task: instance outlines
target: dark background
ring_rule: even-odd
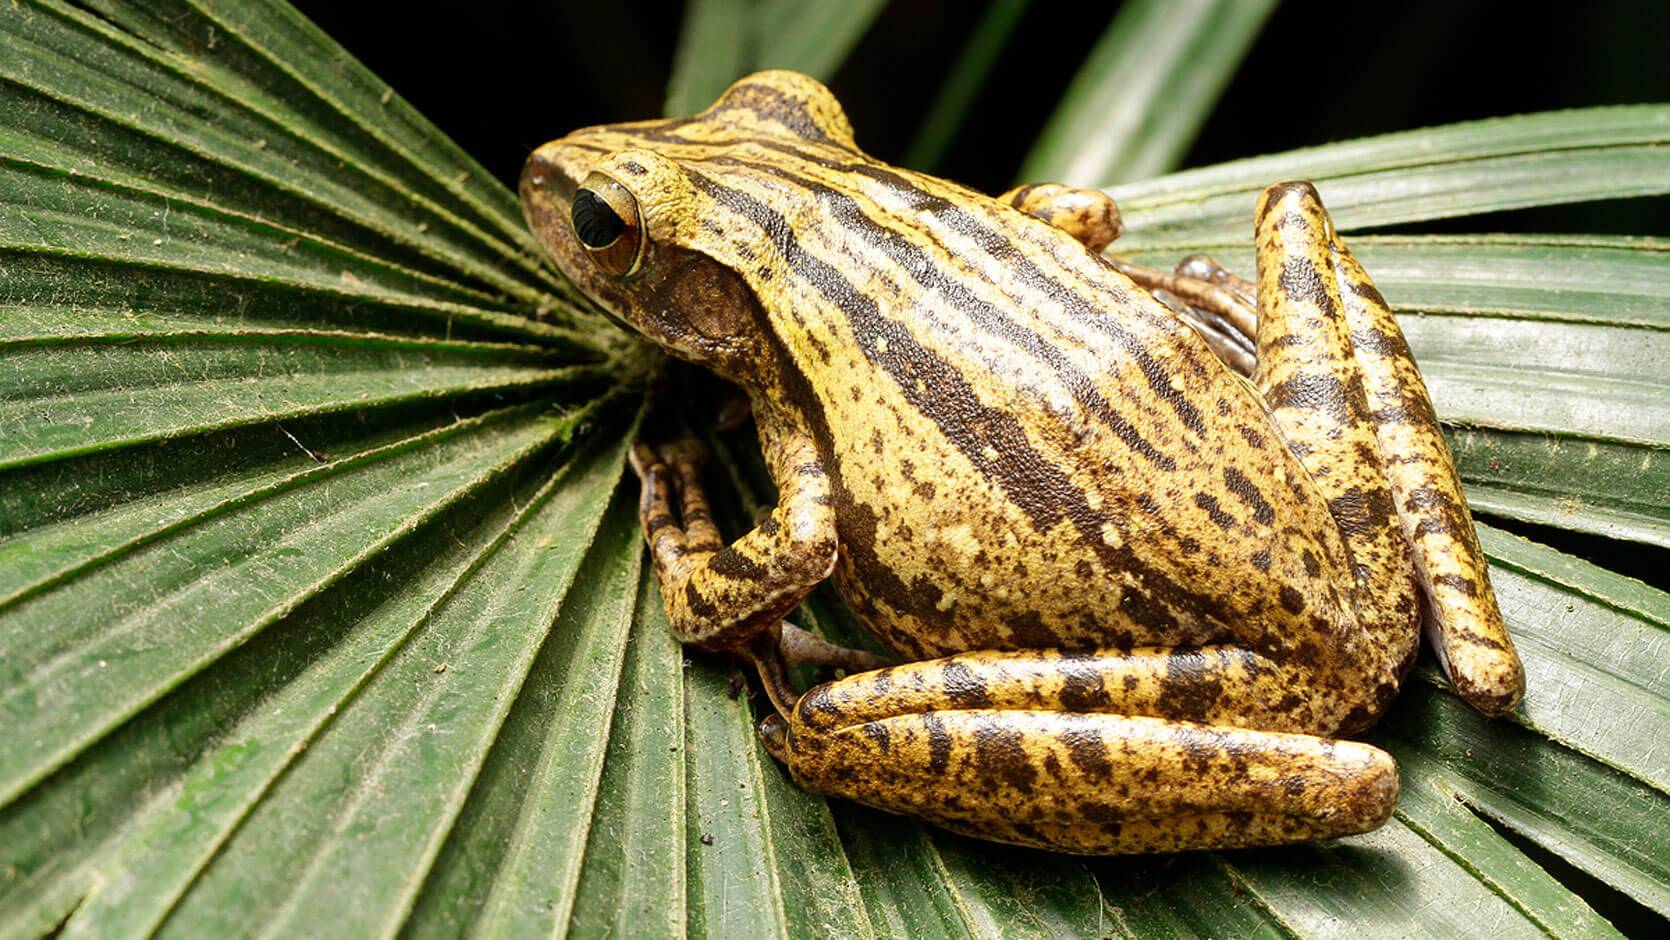
[[[1357,136],[1529,111],[1670,99],[1670,1],[1596,0],[1537,9],[1542,5],[1433,0],[1398,3],[1290,2],[1276,10],[1183,162],[1190,167]],[[586,124],[659,116],[684,4],[665,0],[478,0],[419,13],[420,6],[336,1],[295,0],[296,4],[511,187],[526,154],[541,142]],[[1030,143],[1119,5],[1038,1],[1024,15],[939,173],[988,191],[1007,189]],[[830,83],[867,151],[886,161],[900,158],[984,5],[953,0],[892,0]],[[1420,231],[1566,231],[1670,235],[1670,217],[1663,200],[1632,200],[1421,224]]]

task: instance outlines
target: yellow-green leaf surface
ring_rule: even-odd
[[[1247,239],[1250,243],[1249,219],[1258,191],[1275,182],[1300,178],[1314,182],[1342,231],[1543,205],[1663,194],[1670,191],[1670,104],[1594,108],[1500,118],[1406,132],[1243,160],[1124,185],[1113,179],[1098,180],[1120,203],[1131,242],[1150,247],[1199,240]]]
[[[1092,861],[994,846],[800,791],[758,745],[754,725],[768,707],[732,661],[682,650],[670,637],[621,462],[653,361],[589,310],[539,257],[512,195],[372,74],[287,5],[269,0],[19,0],[0,12],[0,738],[0,938],[146,936],[871,937],[1615,935],[1549,854],[1658,915],[1670,915],[1670,680],[1670,599],[1661,591],[1487,525],[1481,534],[1530,678],[1525,705],[1510,721],[1487,721],[1461,705],[1425,666],[1373,738],[1400,758],[1405,791],[1393,823],[1371,836],[1292,849]],[[1417,348],[1480,514],[1659,546],[1670,543],[1666,244],[1652,238],[1354,235]],[[1119,250],[1158,264],[1199,249],[1247,270],[1252,194],[1277,178],[1311,174],[1351,229],[1525,205],[1663,191],[1664,108],[1644,106],[1517,118],[1374,139],[1119,186],[1132,231]],[[741,71],[778,65],[830,75],[883,5],[699,0],[687,18],[669,97],[679,113],[700,108]],[[1094,56],[1077,82],[1098,89],[1131,67],[1188,100],[1175,114],[1133,114],[1153,145],[1085,156],[1099,124],[1050,145],[1061,161],[1157,169],[1179,154],[1228,70],[1148,43],[1141,62]],[[716,438],[715,496],[736,529],[771,491],[747,432]],[[943,106],[952,128],[1021,5],[997,3]],[[1265,7],[1188,19],[1175,49],[1243,49]],[[852,616],[824,589],[796,616],[802,625],[863,644]]]

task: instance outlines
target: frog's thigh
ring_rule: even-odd
[[[731,545],[723,546],[709,515],[699,476],[699,450],[683,443],[661,448],[659,453],[637,444],[632,461],[642,480],[640,519],[660,583],[670,626],[682,642],[714,649],[735,647],[780,620],[829,574],[835,562],[837,542],[828,481],[810,438],[779,433],[766,447],[766,457],[780,488],[779,502],[769,517]]]
[[[1100,190],[1071,187],[1061,184],[1046,183],[1023,185],[1002,194],[998,200],[1066,232],[1099,254],[1122,233],[1122,224],[1115,200]]]
[[[923,818],[947,828],[988,839],[1082,854],[1114,854],[1292,843],[1364,832],[1382,825],[1395,805],[1399,785],[1395,762],[1382,750],[1357,742],[1146,717],[1024,709],[978,709],[908,712],[862,723],[809,727],[801,720],[768,719],[766,730],[798,781],[808,789]]]
[[[1348,725],[1359,727],[1370,722],[1395,692],[1418,647],[1418,615],[1412,558],[1388,485],[1383,457],[1365,397],[1362,371],[1354,354],[1331,252],[1332,226],[1313,188],[1307,183],[1285,183],[1264,191],[1257,212],[1258,291],[1257,362],[1253,378],[1284,438],[1323,495],[1350,550],[1356,582],[1337,585],[1350,594],[1359,636],[1352,665],[1360,672],[1347,680],[1365,698],[1361,714]]]
[[[1232,644],[1214,644],[1195,648],[1114,648],[1066,653],[1051,649],[967,652],[858,673],[817,686],[802,696],[795,710],[796,721],[808,728],[873,721],[909,712],[972,709],[1037,710],[1137,715],[1274,731],[1309,732],[1331,730],[1340,717],[1329,703],[1319,700],[1315,673],[1294,658],[1279,662],[1250,649]]]
[[[1523,690],[1524,675],[1491,589],[1486,563],[1452,458],[1433,411],[1424,383],[1393,314],[1365,272],[1336,234],[1329,244],[1357,360],[1363,376],[1366,400],[1386,462],[1386,472],[1397,509],[1412,550],[1416,573],[1426,598],[1426,622],[1433,645],[1460,696],[1485,713],[1500,714],[1513,709]]]

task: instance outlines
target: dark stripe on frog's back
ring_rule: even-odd
[[[1122,528],[1125,521],[1090,507],[1087,493],[1060,467],[1034,448],[1015,415],[982,403],[966,378],[953,365],[922,344],[900,324],[883,316],[874,298],[860,291],[831,265],[801,248],[793,229],[776,211],[750,195],[687,169],[694,185],[725,209],[749,219],[772,238],[791,270],[850,320],[850,330],[868,360],[887,370],[911,406],[930,419],[985,479],[993,483],[1043,531],[1064,520],[1073,525],[1081,542],[1100,558],[1106,571],[1126,571],[1138,576],[1138,585],[1127,590],[1140,600],[1136,607],[1183,622],[1213,625],[1222,632],[1231,613],[1218,600],[1194,593],[1148,565],[1125,542],[1115,548],[1102,539],[1102,526],[1109,524]],[[841,466],[832,466],[836,480],[842,477]]]
[[[1181,363],[1197,375],[1206,367],[1204,345],[1195,356],[1174,357],[1166,364],[1159,363],[1144,340],[1127,328],[1125,317],[1138,317],[1149,330],[1164,332],[1177,325],[1175,317],[1140,295],[1139,288],[1105,265],[1070,283],[1045,271],[1016,244],[1021,240],[1061,265],[1064,260],[1053,249],[1064,245],[1068,251],[1090,257],[1087,249],[1064,233],[1048,229],[1049,243],[1025,237],[1043,224],[1027,218],[1024,225],[1001,224],[989,210],[983,219],[964,209],[953,197],[961,197],[965,203],[999,208],[997,202],[955,183],[894,168],[863,158],[834,160],[782,140],[760,139],[751,142],[807,165],[849,178],[862,176],[903,198],[913,210],[933,216],[979,246],[992,263],[1000,265],[1009,277],[1060,306],[1071,317],[1111,338],[1137,365],[1154,396],[1167,404],[1195,437],[1206,435],[1204,419],[1193,403],[1171,385],[1169,369]],[[839,194],[839,190],[796,176],[795,183],[821,194]],[[759,171],[789,176],[778,166],[755,165]],[[993,282],[978,266],[972,270],[988,285]],[[1105,316],[1109,308],[1119,308],[1123,317]],[[1080,292],[1079,286],[1093,286],[1094,293]],[[940,187],[947,192],[933,192],[928,186]]]
[[[1011,249],[1016,232],[1002,232],[987,226],[948,198],[928,192],[892,170],[873,164],[853,164],[850,171],[868,176],[915,200],[917,207],[938,216],[953,229],[977,242],[991,259],[1004,265],[1027,285],[1045,294],[1073,316],[1106,334],[1135,361],[1153,393],[1167,404],[1196,438],[1208,433],[1199,410],[1171,384],[1166,366],[1157,361],[1143,340],[1126,328],[1120,317],[1106,315],[1100,304],[1042,270],[1028,255]],[[1143,316],[1151,328],[1170,321],[1156,308],[1138,301],[1134,284],[1128,289],[1118,283],[1124,277],[1109,269],[1097,283],[1105,286],[1108,301],[1128,314]],[[1181,362],[1197,370],[1202,366],[1199,358],[1172,358],[1172,367]],[[1089,251],[1075,242],[1071,250]]]
[[[919,343],[902,325],[883,316],[875,299],[860,290],[825,261],[801,249],[792,227],[773,209],[744,192],[691,171],[690,178],[697,188],[728,210],[752,221],[770,236],[796,276],[807,282],[851,322],[850,330],[868,360],[881,366],[890,374],[913,407],[931,419],[987,480],[999,485],[1040,529],[1047,529],[1062,519],[1063,509],[1055,495],[1073,488],[1058,467],[1031,447],[1015,415],[983,404],[963,374],[941,356]],[[987,448],[999,454],[998,460],[986,456]],[[919,384],[932,393],[918,391]]]
[[[1204,346],[1185,327],[1066,235],[961,187],[929,177],[919,177],[919,186],[883,165],[821,156],[826,149],[792,145],[780,139],[732,138],[722,147],[688,147],[677,156],[685,163],[746,172],[816,197],[846,232],[847,240],[865,243],[974,327],[1042,366],[1052,384],[1069,394],[1089,420],[1107,426],[1130,450],[1165,472],[1176,468],[1173,456],[1195,452],[1212,434],[1187,391],[1172,385],[1172,372],[1178,369],[1199,388],[1214,389],[1221,399],[1242,397],[1242,419],[1255,420],[1259,412],[1245,391],[1236,387]],[[1058,309],[1080,331],[1076,341],[1095,343],[1097,333],[1113,341],[1107,351],[1135,364],[1155,401],[1164,402],[1172,416],[1148,407],[1143,413],[1149,433],[1139,430],[1104,397],[1115,363],[1100,375],[1087,374],[1055,340],[1038,333],[1036,314],[1012,315],[1009,310]],[[936,257],[871,217],[848,190],[861,196],[869,183],[902,196],[912,210],[936,215],[955,231],[980,246],[987,263],[935,241]],[[975,205],[1001,210],[982,220],[956,206],[946,195],[929,192],[925,185],[937,185]],[[1086,290],[1079,290],[1041,268],[1024,250],[1038,251]],[[766,163],[730,156],[750,149],[750,145],[773,152],[776,162]],[[955,331],[937,335],[967,368],[976,358],[957,352]],[[840,188],[813,177],[819,172],[840,178]],[[1148,345],[1152,341],[1166,346],[1163,364]],[[924,412],[945,404],[928,399],[915,405]],[[990,271],[1003,271],[1004,289],[992,283]],[[901,309],[922,299],[911,295],[894,302]],[[876,203],[873,210],[882,220],[895,214]],[[1077,430],[1064,426],[1061,441],[1077,438]],[[993,375],[998,384],[1016,381],[1011,375]],[[1126,400],[1124,409],[1142,408],[1142,401]],[[964,285],[972,275],[976,290]]]
[[[1086,373],[1066,355],[1059,345],[1031,328],[988,299],[967,290],[957,278],[948,276],[943,265],[906,240],[889,238],[890,231],[866,216],[854,198],[812,180],[774,168],[755,167],[803,188],[819,197],[846,228],[884,253],[926,290],[939,292],[953,307],[979,329],[1004,340],[1047,368],[1087,413],[1107,426],[1129,448],[1161,470],[1175,470],[1176,460],[1157,448],[1103,397],[1097,378]]]
[[[947,276],[953,254],[947,245],[935,242],[942,257],[933,257],[866,214],[856,199],[840,189],[774,165],[715,155],[691,162],[749,170],[779,184],[786,182],[817,197],[852,238],[871,246],[925,290],[948,302],[947,309],[959,314],[978,331],[1003,340],[1012,350],[1037,362],[1052,378],[1053,383],[1072,397],[1088,420],[1106,426],[1132,451],[1163,472],[1177,469],[1173,455],[1195,453],[1210,435],[1203,417],[1184,391],[1172,386],[1170,369],[1180,366],[1195,377],[1197,387],[1213,385],[1201,358],[1211,355],[1203,348],[1169,348],[1164,366],[1138,335],[1120,325],[1120,318],[1095,307],[1096,299],[1066,287],[1015,247],[1010,233],[986,226],[941,197],[912,187],[901,178],[889,174],[892,190],[907,189],[919,197],[912,209],[931,199],[937,212],[957,217],[960,234],[974,239],[990,257],[990,265],[958,266],[956,276]],[[1033,316],[1013,317],[1009,309],[1040,309],[1042,305],[1027,302],[1027,291],[1044,295],[1066,312],[1068,319],[1089,334],[1076,337],[1100,346],[1096,334],[1115,340],[1109,354],[1121,353],[1140,370],[1156,400],[1168,403],[1172,416],[1148,407],[1142,412],[1154,436],[1147,437],[1104,397],[1115,363],[1100,375],[1086,374],[1054,339],[1042,336],[1032,325],[1045,322]],[[1186,329],[1164,314],[1129,305],[1133,299],[1121,294],[1120,277],[1063,234],[1046,229],[1046,234],[1067,243],[1067,251],[1080,254],[1091,274],[1111,283],[1102,302],[1120,305],[1120,313],[1149,319],[1142,331],[1171,346],[1180,342],[1176,332]],[[1003,265],[1009,287],[1019,291],[1020,297],[1005,296],[983,272]],[[972,273],[1002,306],[968,288],[962,282]],[[796,169],[837,166],[835,173],[849,172],[845,166],[807,158]],[[1239,389],[1222,387],[1230,381],[1226,373],[1217,376],[1220,391],[1227,396],[1243,395]],[[801,152],[772,141],[770,148],[791,157]],[[1075,428],[1063,425],[1060,440],[1079,439]],[[1074,447],[1066,446],[1057,459],[1073,462]],[[1256,406],[1243,402],[1244,418],[1256,417]],[[930,399],[917,405],[924,411],[943,405]],[[1141,402],[1127,400],[1125,409],[1142,408]],[[1015,381],[1011,376],[993,375],[996,382]],[[1091,472],[1110,469],[1098,460]],[[913,298],[900,298],[900,305],[912,304]],[[1061,246],[1047,244],[1039,250],[1052,250]],[[963,369],[974,360],[965,355]],[[956,342],[951,333],[938,336]]]

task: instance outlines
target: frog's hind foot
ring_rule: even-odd
[[[754,666],[767,696],[779,714],[789,715],[801,695],[791,679],[789,670],[805,665],[835,667],[850,674],[888,666],[889,660],[866,651],[839,646],[814,633],[784,621],[775,630],[759,633],[738,653]]]
[[[1174,271],[1177,275],[1226,287],[1249,308],[1254,307],[1257,301],[1257,283],[1234,274],[1209,255],[1202,253],[1193,253],[1186,256],[1175,266]],[[1253,322],[1238,315],[1236,321],[1237,329],[1251,340],[1255,331]]]
[[[839,646],[810,631],[786,622],[782,626],[780,650],[784,660],[791,668],[802,665],[829,666],[852,673],[881,668],[891,663],[887,658],[865,651]]]
[[[1135,264],[1116,257],[1107,258],[1108,263],[1150,293],[1196,331],[1219,358],[1242,375],[1250,375],[1255,367],[1256,297],[1254,285],[1222,268],[1215,260],[1204,254],[1194,254],[1186,257],[1170,272]]]

